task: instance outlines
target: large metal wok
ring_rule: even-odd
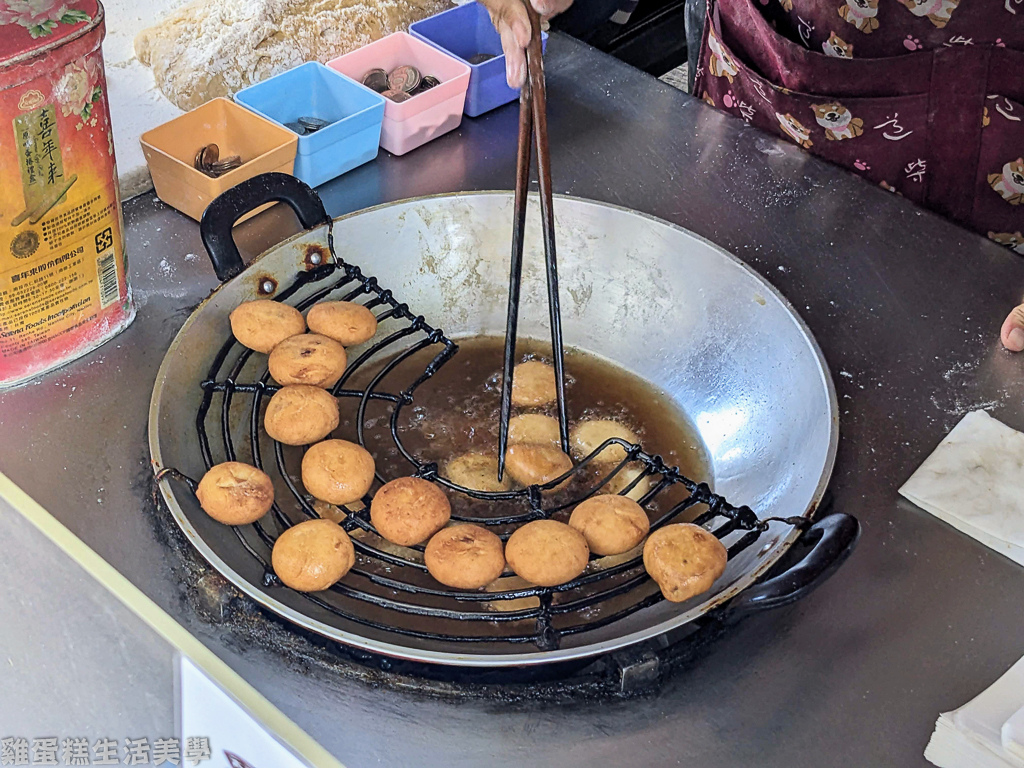
[[[281,291],[328,260],[326,216],[317,197],[287,176],[267,175],[233,189],[212,205],[203,220],[203,236],[223,285],[190,316],[169,349],[155,382],[150,415],[150,445],[163,496],[179,526],[202,555],[237,587],[270,610],[317,633],[366,650],[420,661],[471,666],[527,665],[593,656],[668,632],[720,607],[737,612],[789,602],[811,590],[852,551],[859,529],[853,517],[834,513],[810,527],[772,521],[752,545],[737,553],[711,591],[683,605],[661,601],[651,583],[637,586],[641,607],[561,636],[555,645],[509,641],[511,621],[495,621],[459,619],[465,604],[388,588],[402,567],[387,563],[373,583],[348,575],[337,593],[305,596],[276,584],[267,569],[268,538],[222,526],[204,515],[183,477],[198,478],[228,451],[249,462],[254,447],[271,464],[278,448],[264,437],[249,438],[260,412],[235,385],[266,376],[265,357],[255,355],[233,367],[228,315],[240,302]],[[804,323],[785,299],[749,267],[706,240],[652,217],[603,203],[560,197],[555,200],[565,343],[593,352],[643,377],[672,396],[693,421],[709,452],[713,477],[703,478],[734,504],[749,505],[759,518],[812,517],[825,491],[838,445],[836,396],[822,354]],[[338,257],[374,276],[417,314],[450,337],[504,334],[512,203],[509,192],[440,195],[388,204],[338,218],[332,226]],[[268,250],[245,269],[231,239],[231,227],[243,214],[273,199],[289,203],[308,230]],[[545,339],[547,311],[540,233],[528,226],[519,333]],[[195,431],[203,419],[204,381],[215,362],[231,375],[212,398],[220,406],[221,437]],[[755,584],[800,539],[802,556],[783,573]],[[422,598],[433,614],[409,616],[390,610],[394,603],[414,603]],[[287,469],[275,478],[280,496],[301,495]],[[316,283],[289,292],[289,304],[310,298]],[[398,326],[384,320],[379,336]]]

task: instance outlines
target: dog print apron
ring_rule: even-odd
[[[1024,256],[1024,0],[712,0],[709,5],[694,93],[709,104],[788,140],[881,186],[971,228]]]

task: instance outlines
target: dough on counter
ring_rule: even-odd
[[[229,316],[232,332],[238,342],[248,348],[261,353],[269,353],[280,342],[292,336],[305,333],[306,323],[299,311],[289,305],[276,301],[265,299],[244,302],[236,307]]]
[[[506,471],[515,480],[524,486],[541,485],[549,482],[571,470],[573,466],[571,459],[559,449],[544,445],[519,444],[510,446],[506,454]],[[555,489],[563,488],[569,479],[558,485]]]
[[[314,386],[297,384],[283,387],[270,398],[264,417],[265,430],[272,439],[287,445],[300,446],[313,444],[322,440],[338,427],[340,420],[339,403],[333,395],[325,390]]]
[[[203,510],[213,519],[228,525],[242,525],[254,522],[262,517],[273,506],[274,490],[270,477],[256,467],[240,462],[224,462],[210,468],[199,482],[196,495]]]
[[[497,535],[481,526],[468,524],[460,524],[443,528],[431,537],[424,551],[424,561],[430,574],[443,585],[460,589],[479,589],[491,583],[501,575],[505,566],[502,541]]]
[[[275,573],[285,585],[297,591],[314,592],[326,589],[342,578],[351,568],[355,561],[354,547],[347,533],[334,521],[322,519],[315,519],[302,522],[284,531],[275,542],[272,551],[272,566]]]
[[[168,99],[182,110],[190,110],[217,96],[229,97],[238,90],[308,61],[325,62],[399,30],[405,30],[410,23],[434,14],[448,7],[444,0],[375,0],[370,4],[357,0],[196,0],[167,14],[159,23],[140,32],[134,40],[134,51],[141,64],[151,67],[158,87]]]
[[[275,346],[268,359],[268,366],[271,376],[281,385],[303,384],[325,388],[329,388],[338,382],[345,370],[347,363],[347,356],[344,347],[336,341],[318,334],[304,334],[288,338]]]
[[[638,436],[626,426],[614,420],[588,420],[577,424],[570,433],[570,447],[576,459],[581,460],[597,449],[602,443],[611,438],[620,438],[634,444],[639,442]],[[627,455],[626,449],[619,445],[610,445],[593,458],[592,464],[616,464],[624,460]]]
[[[546,445],[560,450],[560,437],[558,420],[550,416],[541,414],[522,414],[511,418],[509,422],[508,445],[526,444]]]
[[[552,520],[536,520],[522,526],[512,533],[506,544],[505,556],[510,567],[518,576],[537,586],[556,586],[572,580],[583,572],[589,559],[589,551],[584,535],[567,524]]]
[[[643,562],[648,573],[660,588],[665,598],[672,602],[682,602],[709,590],[717,578],[724,572],[727,562],[727,550],[713,534],[699,526],[686,523],[664,526],[649,536],[643,550]]]
[[[501,481],[497,480],[498,464],[497,459],[485,454],[472,452],[451,459],[446,465],[444,475],[448,480],[465,488],[483,492],[502,492],[511,490],[512,484],[508,470]]]
[[[432,483],[421,478],[403,477],[384,484],[374,495],[370,510],[371,522],[382,537],[401,546],[412,546],[425,541],[449,522],[451,511],[449,500],[442,490]]]
[[[546,405],[555,401],[557,396],[554,367],[538,360],[530,360],[514,366],[511,399],[513,405],[524,407],[536,407]]]
[[[323,301],[314,305],[307,313],[306,321],[311,331],[333,339],[347,347],[354,346],[366,342],[375,335],[377,328],[377,321],[372,311],[358,303],[343,301]]]
[[[360,445],[342,439],[331,439],[313,445],[304,454],[301,464],[301,478],[307,492],[316,498],[334,505],[345,505],[359,500],[367,494],[374,480],[375,462],[370,453]]]
[[[570,517],[568,524],[583,534],[592,553],[599,555],[614,555],[626,552],[635,547],[642,541],[649,531],[650,523],[647,513],[635,501],[619,495],[597,495],[585,500],[575,507]]]

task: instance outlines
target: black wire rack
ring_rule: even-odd
[[[492,527],[505,539],[511,526],[557,514],[598,492],[628,466],[642,468],[619,492],[627,495],[643,482],[650,488],[637,499],[648,511],[672,486],[684,486],[689,495],[652,519],[651,531],[680,520],[703,526],[726,544],[729,558],[751,546],[768,527],[749,507],[734,506],[703,482],[694,481],[638,445],[616,438],[609,439],[565,474],[543,485],[494,493],[467,489],[440,475],[437,464],[419,459],[403,443],[400,414],[415,402],[416,391],[458,353],[458,345],[354,265],[337,258],[331,226],[327,230],[331,258],[298,274],[273,297],[303,310],[324,299],[362,302],[378,318],[378,337],[352,361],[332,391],[336,397],[357,402],[356,429],[359,443],[366,446],[365,415],[370,403],[379,402],[391,409],[389,427],[394,446],[409,465],[409,474],[436,482],[450,491],[476,499],[513,504],[515,511],[491,517],[452,513],[452,520]],[[397,548],[377,536],[368,516],[372,495],[342,511],[341,525],[350,533],[357,553],[356,565],[342,580],[325,591],[300,595],[307,614],[380,637],[400,637],[446,644],[473,644],[473,650],[499,652],[515,646],[532,645],[543,652],[558,649],[563,638],[609,626],[664,599],[645,571],[639,551],[612,558],[594,558],[580,577],[556,587],[537,587],[502,578],[486,591],[463,591],[444,587],[430,577],[422,560],[422,548]],[[315,501],[302,489],[298,464],[279,443],[269,440],[262,428],[262,401],[279,389],[262,363],[250,359],[253,353],[229,337],[219,350],[201,386],[203,394],[195,421],[196,437],[206,468],[225,461],[249,460],[272,477],[278,490],[271,512],[258,522],[232,528],[243,548],[263,568],[262,588],[267,591],[286,590],[274,574],[269,558],[276,537],[293,524],[320,516]],[[589,481],[584,491],[567,502],[543,493],[585,471],[596,455],[611,445],[621,445],[627,456],[612,469]],[[389,390],[389,378],[402,363],[427,349],[433,356],[410,385],[397,391]],[[364,386],[348,386],[357,372],[368,369],[371,362],[382,365]],[[170,467],[156,475],[182,481],[194,492],[198,481]],[[245,370],[263,370],[258,380],[240,381]],[[783,522],[802,526],[803,518],[785,518]],[[263,457],[268,444],[273,456]],[[694,517],[700,504],[707,509]],[[379,333],[386,320],[389,331]]]

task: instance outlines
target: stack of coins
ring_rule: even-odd
[[[194,167],[198,170],[211,177],[216,178],[242,165],[240,157],[236,155],[225,158],[221,160],[219,156],[219,148],[217,144],[211,143],[200,148],[195,155]]]
[[[284,123],[285,126],[299,135],[306,135],[314,133],[333,123],[329,121],[314,117],[307,117],[303,116],[298,118],[295,122]]]
[[[472,56],[465,60],[472,65],[478,65],[495,58],[495,54],[481,53]]]
[[[388,72],[379,68],[369,70],[362,78],[362,83],[366,86],[395,102],[402,102],[429,89],[440,85],[440,81],[432,75],[423,76],[417,68],[410,65],[401,65]]]

